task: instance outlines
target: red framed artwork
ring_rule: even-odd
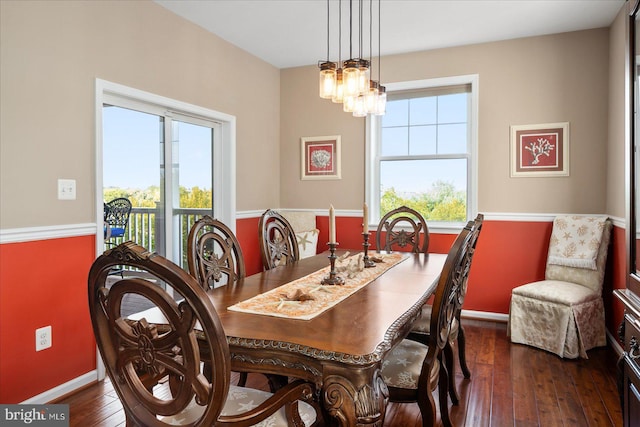
[[[569,122],[530,125],[511,125],[511,177],[552,177],[569,176]]]
[[[307,137],[301,137],[301,180],[337,179],[341,179],[340,162],[341,137],[338,134],[333,136]]]

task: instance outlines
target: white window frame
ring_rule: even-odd
[[[467,221],[474,218],[478,211],[477,197],[478,191],[478,108],[479,79],[478,74],[466,75],[384,84],[388,94],[395,91],[418,90],[449,86],[469,84],[471,88],[470,94],[469,141],[469,157],[467,179]],[[380,219],[380,162],[381,116],[368,116],[366,120],[366,147],[365,170],[365,201],[369,207],[369,224],[376,227]],[[428,223],[430,233],[447,233],[458,232],[465,226],[466,223],[448,223],[442,222]]]

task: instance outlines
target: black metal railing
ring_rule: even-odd
[[[160,252],[157,248],[164,248],[164,233],[165,225],[163,212],[156,208],[149,208],[133,207],[131,212],[124,236],[116,238],[112,238],[105,242],[105,249],[121,243],[130,240],[144,247],[151,252]],[[178,248],[178,257],[182,268],[187,269],[187,240],[189,232],[194,223],[207,214],[211,214],[211,209],[183,208],[173,210],[174,230],[178,231],[172,247]]]

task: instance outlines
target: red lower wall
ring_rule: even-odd
[[[96,365],[96,349],[88,312],[86,281],[89,268],[95,257],[95,236],[84,236],[19,243],[0,244],[0,403],[18,403],[65,383],[95,369]],[[469,279],[469,288],[463,309],[492,313],[508,314],[511,290],[516,286],[543,278],[549,238],[552,222],[491,221],[485,219]],[[606,310],[608,330],[615,336],[623,315],[623,307],[612,295],[613,289],[625,287],[626,280],[625,229],[614,227],[603,294]],[[249,275],[262,270],[258,241],[258,218],[238,219],[236,233],[242,247]],[[341,249],[362,249],[361,217],[337,217],[336,221],[337,237]],[[52,325],[53,347],[39,352],[35,352],[35,328]],[[456,235],[431,233],[430,252],[447,253]],[[319,216],[316,223],[320,231],[318,249],[319,253],[327,249],[328,233],[328,218]],[[371,250],[375,248],[375,233],[371,233]]]
[[[53,388],[93,370],[96,366],[96,350],[88,309],[87,279],[90,266],[95,258],[95,236],[84,236],[19,243],[0,244],[0,403],[18,403]],[[35,330],[48,325],[52,326],[52,347],[38,352],[35,351]]]

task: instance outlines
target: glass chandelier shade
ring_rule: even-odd
[[[378,82],[374,80],[370,80],[370,85],[368,90],[365,96],[365,109],[367,113],[371,114],[375,113],[378,101],[379,87]]]
[[[359,72],[358,79],[358,94],[365,94],[369,91],[370,71],[370,61],[362,59],[358,60],[358,68]]]
[[[320,97],[324,99],[332,99],[335,91],[336,81],[336,72],[337,64],[334,62],[325,62],[320,65],[319,94]]]
[[[332,102],[337,103],[342,103],[343,101],[344,88],[343,81],[343,72],[341,67],[336,70],[336,83],[334,87],[334,92],[332,98]]]
[[[352,113],[354,111],[356,102],[357,96],[344,96],[343,101],[343,111],[346,112]]]
[[[386,89],[384,86],[380,85],[378,91],[377,101],[375,110],[374,115],[384,115],[386,111],[386,99],[387,101]]]
[[[367,116],[365,95],[360,94],[356,97],[354,105],[353,116],[356,117],[363,117]]]
[[[359,89],[360,81],[360,70],[358,60],[350,59],[344,62],[343,77],[344,93],[344,97],[356,97],[360,93]]]

